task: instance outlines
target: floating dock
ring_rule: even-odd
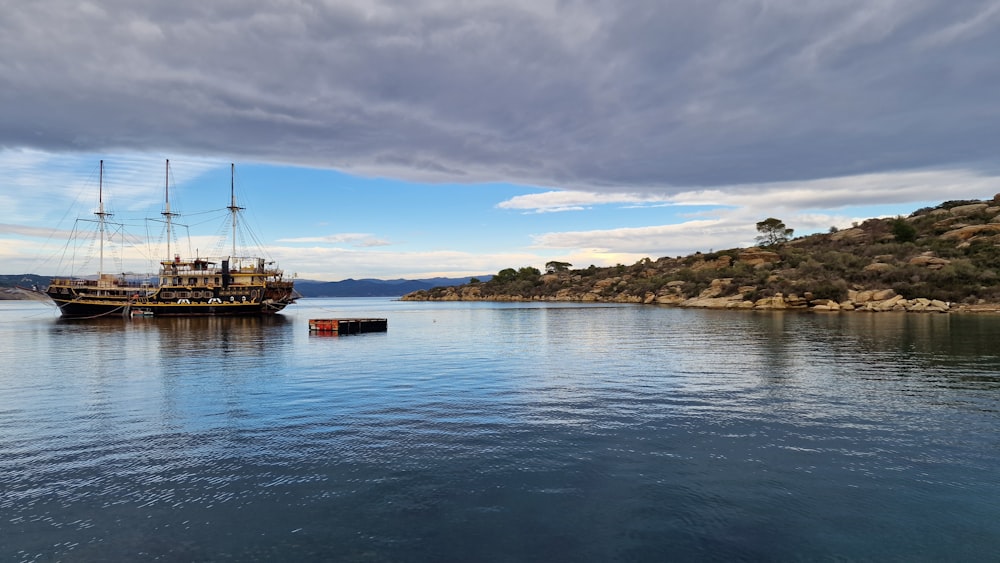
[[[309,332],[345,334],[354,334],[372,332],[387,332],[387,319],[383,318],[357,318],[353,319],[309,319]]]

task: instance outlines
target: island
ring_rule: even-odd
[[[414,291],[400,298],[409,301],[539,301],[632,303],[715,309],[840,311],[977,312],[1000,312],[1000,193],[991,200],[954,200],[913,212],[908,216],[872,218],[847,228],[795,238],[779,219],[769,218],[757,224],[759,245],[676,257],[646,258],[634,264],[576,269],[563,262],[548,262],[545,272],[532,267],[506,268],[484,283],[474,279],[465,284]]]

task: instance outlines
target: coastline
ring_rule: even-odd
[[[861,312],[873,313],[890,312],[929,313],[1000,313],[1000,303],[982,302],[973,304],[948,302],[924,298],[905,299],[891,289],[856,291],[850,291],[848,299],[841,301],[814,298],[810,293],[784,295],[780,294],[756,300],[744,299],[742,295],[719,296],[714,292],[722,290],[722,283],[716,289],[710,288],[697,297],[685,298],[679,295],[658,297],[652,293],[643,297],[621,294],[610,298],[591,292],[580,295],[561,295],[555,298],[538,296],[528,297],[510,294],[483,296],[473,287],[444,287],[441,295],[432,295],[424,290],[401,296],[400,301],[454,302],[459,301],[530,302],[627,303],[698,309],[760,311],[804,311],[820,313]]]

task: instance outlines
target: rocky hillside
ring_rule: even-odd
[[[907,217],[871,219],[850,228],[806,236],[766,247],[740,248],[676,258],[645,259],[632,265],[603,268],[570,269],[568,264],[552,263],[545,274],[533,267],[500,271],[491,281],[417,291],[403,296],[403,300],[460,301],[545,301],[620,302],[715,308],[898,311],[1000,311],[1000,193],[992,201],[947,201],[936,207],[920,209]]]

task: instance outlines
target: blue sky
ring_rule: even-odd
[[[950,199],[991,198],[998,190],[1000,110],[992,95],[1000,86],[994,53],[1000,51],[1000,10],[994,2],[751,1],[714,5],[693,0],[614,2],[541,0],[465,3],[425,0],[404,3],[346,0],[283,2],[237,7],[191,2],[41,0],[6,10],[0,33],[0,253],[5,273],[65,274],[63,241],[75,218],[96,209],[97,161],[105,159],[106,200],[121,221],[145,235],[144,220],[162,210],[164,159],[171,158],[171,202],[190,227],[198,253],[219,229],[203,211],[227,205],[230,161],[236,163],[238,197],[267,252],[287,271],[306,279],[395,278],[478,275],[555,260],[600,266],[753,244],[756,222],[775,215],[801,235],[875,216],[902,214]],[[121,269],[147,270],[156,258],[126,248]]]

